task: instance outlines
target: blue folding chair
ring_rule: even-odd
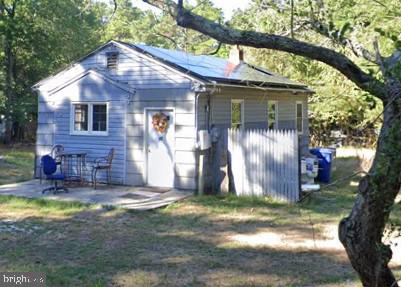
[[[57,193],[60,190],[64,190],[62,191],[68,192],[68,189],[63,186],[58,186],[57,182],[60,181],[64,182],[65,178],[65,176],[61,173],[57,173],[56,175],[57,168],[57,164],[55,160],[50,155],[46,155],[41,158],[41,160],[42,168],[47,180],[53,181],[54,185],[54,186],[47,188],[43,190],[42,191],[43,194],[48,191],[53,191],[53,193]]]

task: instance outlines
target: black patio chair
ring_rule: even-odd
[[[94,162],[94,164],[92,168],[92,184],[94,187],[94,189],[96,189],[97,183],[97,174],[99,170],[105,170],[107,175],[107,184],[111,184],[111,173],[112,163],[114,156],[114,148],[111,148],[107,156],[103,157],[96,158]]]
[[[61,166],[62,159],[60,155],[60,153],[64,151],[64,146],[59,144],[52,146],[51,154],[50,154],[53,159],[55,160],[56,164]]]

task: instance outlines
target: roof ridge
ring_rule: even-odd
[[[277,74],[266,69],[244,61],[237,65],[235,69],[228,67],[230,63],[228,59],[211,55],[198,55],[185,51],[168,49],[145,44],[137,44],[122,42],[120,42],[130,47],[138,49],[160,60],[177,68],[177,66],[206,79],[210,79],[217,80],[238,82],[242,83],[247,82],[256,82],[263,85],[278,85],[288,87],[296,87],[307,88],[305,84],[294,81],[287,77]],[[214,68],[216,71],[220,65],[220,69],[224,73],[220,75],[207,75],[199,73],[197,67],[200,68],[209,69]],[[173,52],[187,55],[189,59],[186,61],[180,61],[181,59],[175,59]],[[206,64],[207,60],[211,61],[216,60],[223,61],[225,63],[218,63],[214,66]],[[191,63],[190,58],[203,59],[205,64],[197,63]],[[249,67],[250,70],[243,69],[241,70],[241,66]],[[270,79],[263,79],[266,75]]]
[[[197,54],[183,50],[177,49],[170,49],[162,47],[155,46],[144,43],[134,43],[117,40],[114,42],[120,42],[118,43],[124,44],[130,46],[137,46],[135,47],[141,46],[145,46],[160,50],[163,50],[173,52],[177,52],[187,54],[194,57],[208,57],[220,59],[225,60],[229,60],[227,59],[213,55],[201,54]]]
[[[281,87],[285,89],[297,87],[303,89],[308,89],[306,85],[292,80],[288,78],[244,61],[237,65],[233,68],[228,59],[213,55],[195,54],[180,50],[175,50],[163,48],[145,44],[138,44],[126,42],[118,40],[110,40],[85,56],[73,62],[66,68],[36,83],[32,88],[36,89],[58,75],[69,70],[89,56],[94,54],[109,45],[119,45],[123,48],[141,53],[163,65],[167,66],[179,73],[183,73],[188,76],[206,83],[213,81],[222,84],[255,86],[268,87],[270,86]]]

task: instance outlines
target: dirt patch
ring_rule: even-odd
[[[43,227],[33,224],[35,223],[29,222],[21,222],[9,219],[3,219],[1,220],[0,221],[0,235],[1,233],[22,234],[28,234],[28,235],[41,230],[42,228]]]

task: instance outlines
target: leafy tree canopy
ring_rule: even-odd
[[[399,35],[400,19],[397,7],[399,1],[386,1],[378,2],[366,0],[358,1],[295,1],[292,10],[290,1],[278,1],[254,0],[246,10],[236,12],[229,25],[240,29],[291,36],[309,42],[318,44],[344,53],[370,73],[376,76],[380,77],[377,66],[362,58],[355,55],[346,48],[351,43],[356,46],[370,47],[369,54],[374,54],[372,33],[377,36],[381,50],[384,55],[389,55],[400,43]],[[372,143],[371,138],[381,125],[381,118],[377,119],[382,110],[381,102],[367,93],[357,88],[337,71],[321,63],[305,58],[273,50],[263,50],[252,48],[246,48],[246,55],[250,61],[291,78],[306,83],[317,92],[310,99],[310,113],[312,134],[318,144],[326,143],[331,130],[340,130],[351,137],[350,139],[364,135],[362,143]],[[291,16],[293,21],[291,26]]]

